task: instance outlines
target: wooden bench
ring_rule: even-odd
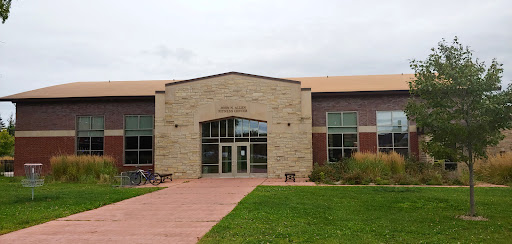
[[[159,174],[161,177],[161,181],[162,183],[166,180],[164,179],[170,179],[171,182],[172,180],[172,176],[173,174],[171,173],[169,174]]]
[[[285,172],[285,182],[287,182],[289,180],[293,180],[294,183],[295,181],[295,173],[291,172],[287,172],[286,174]]]

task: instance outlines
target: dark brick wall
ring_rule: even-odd
[[[50,172],[50,166],[49,159],[53,156],[71,154],[75,153],[75,137],[17,137],[15,140],[15,159],[14,168],[15,175],[20,176],[24,175],[24,164],[31,163],[39,163],[43,164],[43,172],[46,173]]]
[[[376,126],[376,111],[382,111],[403,110],[407,102],[409,95],[405,94],[401,95],[397,94],[383,95],[377,94],[355,95],[333,95],[324,96],[312,94],[312,113],[313,117],[312,120],[313,126],[326,126],[326,112],[354,111],[358,111],[359,126]]]
[[[313,151],[313,163],[317,163],[321,165],[322,165],[328,160],[327,157],[327,148],[326,137],[326,133],[313,133],[312,137]]]
[[[130,99],[91,100],[89,99],[78,101],[72,101],[66,100],[54,101],[20,102],[16,103],[17,131],[66,130],[75,130],[76,116],[83,115],[101,115],[105,116],[105,130],[119,130],[124,128],[124,115],[155,115],[154,98],[134,98]],[[64,154],[75,154],[75,137],[16,137],[15,142],[15,175],[24,175],[23,163],[42,163],[46,174],[50,169],[49,159],[53,156]],[[104,143],[104,154],[113,157],[120,170],[134,170],[133,166],[123,166],[123,136],[105,136]],[[153,168],[153,166],[143,167],[145,169]]]
[[[411,132],[409,133],[410,139],[410,151],[411,157],[413,157],[419,160],[419,142],[418,133],[416,132]]]
[[[376,126],[376,111],[384,111],[403,110],[409,97],[409,94],[387,94],[367,93],[369,94],[351,95],[326,95],[312,94],[312,102],[313,126],[318,127],[326,127],[326,112],[354,111],[358,111],[358,120],[359,126]],[[327,159],[326,152],[327,150],[326,133],[313,133],[313,155],[314,163],[324,163]],[[377,152],[377,133],[359,133],[359,149],[363,152]],[[410,132],[410,147],[411,155],[419,156],[418,137],[416,132]],[[415,125],[414,120],[409,123]]]
[[[127,99],[95,100],[67,101],[66,100],[58,101],[17,102],[16,106],[16,129],[20,131],[57,130],[75,130],[76,116],[83,115],[101,115],[105,116],[105,129],[123,129],[124,119],[124,115],[154,115],[155,108],[154,105],[154,98],[140,99],[134,98],[129,100]]]
[[[360,144],[359,148],[361,152],[365,152],[376,153],[377,151],[377,133],[360,132],[359,134],[359,138]]]

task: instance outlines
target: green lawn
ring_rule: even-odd
[[[33,201],[31,199],[31,189],[22,187],[20,182],[21,178],[14,178],[0,177],[0,234],[4,234],[10,232],[80,212],[92,209],[157,190],[162,188],[114,188],[110,185],[98,184],[58,183],[51,183],[35,189],[35,197]]]
[[[350,187],[322,186],[313,187],[301,186],[259,186],[239,203],[237,207],[202,238],[201,243],[286,243],[290,242],[313,243],[482,243],[512,243],[512,188],[476,188],[477,209],[480,215],[487,217],[490,221],[465,221],[455,217],[467,213],[469,198],[469,188],[385,187],[354,186]]]

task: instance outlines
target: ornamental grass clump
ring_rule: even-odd
[[[114,181],[114,176],[118,174],[114,159],[109,156],[95,156],[83,155],[79,156],[73,155],[63,155],[59,156],[55,156],[50,159],[52,170],[51,176],[53,180],[65,182],[95,183],[110,183]]]
[[[512,185],[512,152],[508,152],[500,155],[495,155],[490,157],[486,160],[480,160],[476,162],[475,167],[475,172],[479,180],[493,184]]]
[[[343,177],[344,181],[352,184],[387,183],[391,175],[402,174],[405,172],[405,158],[396,152],[375,154],[376,153],[357,152],[352,155],[352,158],[346,159],[345,163],[346,165],[346,173]]]

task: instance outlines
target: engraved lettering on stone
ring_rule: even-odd
[[[247,107],[245,106],[222,106],[218,109],[218,113],[246,113],[247,111]]]

